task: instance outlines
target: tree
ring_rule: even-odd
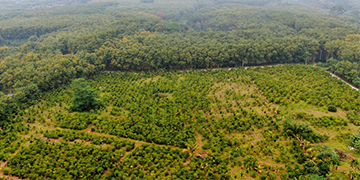
[[[337,112],[337,108],[335,106],[331,105],[329,106],[328,107],[328,111],[333,112]]]
[[[11,97],[5,95],[4,93],[0,92],[0,130],[2,126],[3,127],[4,124],[3,124],[7,119],[9,115],[11,112]]]
[[[337,13],[341,15],[345,13],[346,12],[348,11],[344,8],[344,7],[340,5],[340,6],[337,7]]]
[[[14,97],[14,101],[20,104],[23,103],[27,103],[31,104],[32,99],[33,100],[37,100],[39,96],[40,91],[37,85],[31,83],[25,86],[21,87],[15,89],[15,93],[13,97]]]
[[[81,78],[73,80],[72,84],[73,92],[73,97],[71,109],[72,111],[76,111],[80,112],[85,111],[96,108],[99,106],[99,102],[95,99],[98,98],[98,94],[90,87],[84,78]]]
[[[360,149],[360,133],[358,133],[360,132],[356,133],[352,135],[351,134],[350,141],[351,139],[350,143],[350,147],[351,146],[358,150]]]
[[[359,163],[357,159],[353,159],[350,164],[350,166],[354,169],[355,169],[359,170],[360,168],[359,167]]]
[[[157,17],[161,17],[159,18],[164,19],[165,15],[165,13],[161,11],[160,11],[158,12],[157,13]]]
[[[192,142],[192,143],[187,144],[187,148],[189,152],[189,153],[191,156],[194,155],[195,152],[199,146],[198,146],[196,142]]]
[[[349,61],[342,61],[336,64],[336,69],[335,73],[340,76],[344,78],[349,82],[351,83],[355,78],[359,76],[359,74],[358,70],[359,64],[354,62],[355,63],[353,63]]]
[[[339,6],[334,6],[330,9],[330,13],[334,15],[340,15],[344,14],[347,10],[342,6],[341,5]]]

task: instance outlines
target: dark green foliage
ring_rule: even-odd
[[[329,107],[328,105],[328,111],[333,112],[337,112],[337,108],[334,106],[330,105]]]
[[[330,167],[329,166],[326,162],[322,161],[319,161],[317,167],[318,165],[318,170],[320,175],[322,176],[326,176],[330,171]]]
[[[326,180],[326,178],[322,176],[316,175],[310,175],[307,180]]]
[[[320,142],[328,139],[328,136],[324,135],[325,136],[317,134],[316,134],[310,126],[310,125],[311,124],[302,122],[289,119],[288,119],[284,121],[284,132],[288,135],[295,138],[299,137],[303,138],[308,141],[313,142]]]
[[[5,126],[6,122],[6,121],[10,120],[8,119],[14,110],[14,106],[13,108],[11,97],[5,95],[4,93],[0,92],[0,129]]]
[[[304,171],[297,163],[293,169],[291,166],[287,166],[288,177],[292,179],[296,179],[295,178],[297,179],[304,175]]]
[[[347,117],[350,121],[351,122],[358,126],[360,125],[360,115],[355,111],[349,113],[348,112]]]
[[[310,160],[308,162],[307,160],[304,164],[304,169],[306,173],[311,174],[317,174],[318,172],[317,166],[315,162]]]
[[[37,85],[33,84],[29,84],[25,86],[20,88],[16,88],[15,91],[14,97],[13,97],[15,102],[20,104],[23,103],[28,103],[32,104],[32,101],[37,99],[39,96],[40,91]]]
[[[343,61],[339,61],[335,66],[335,71],[336,75],[340,76],[341,77],[347,81],[351,83],[355,83],[359,79],[357,79],[359,76],[359,65],[357,62]]]
[[[326,177],[326,176],[330,171],[331,165],[335,170],[340,164],[340,159],[339,155],[338,155],[333,151],[327,150],[329,151],[324,151],[320,153],[317,157],[318,161],[319,160],[317,164],[319,173],[319,175]]]
[[[360,133],[358,133],[360,132],[356,133],[350,136],[350,146],[354,147],[355,149],[360,150]]]
[[[99,97],[95,90],[91,89],[91,87],[89,86],[84,78],[79,78],[81,79],[77,79],[73,80],[72,84],[73,92],[72,91],[73,96],[71,110],[80,112],[87,111],[91,109],[96,109],[99,105],[99,101],[95,99]]]
[[[332,13],[334,15],[341,15],[345,13],[347,11],[343,6],[339,5],[340,6],[334,6],[330,8],[330,13]]]

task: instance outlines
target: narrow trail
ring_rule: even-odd
[[[359,91],[359,89],[347,82],[335,74],[334,74],[330,72],[328,73],[330,73],[332,77],[336,77],[338,79],[342,81],[351,87],[351,88],[356,90]]]

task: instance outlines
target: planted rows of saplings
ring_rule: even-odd
[[[257,158],[265,155],[277,162],[288,163],[297,158],[291,155],[290,144],[287,139],[282,138],[286,143],[282,144],[276,140],[284,136],[294,137],[281,131],[281,115],[276,114],[273,108],[269,106],[261,92],[255,88],[245,70],[238,69],[229,71],[223,70],[206,72],[200,71],[160,73],[122,74],[109,73],[103,74],[96,78],[91,83],[93,87],[99,87],[102,102],[105,106],[97,111],[82,113],[68,113],[65,108],[69,106],[70,98],[68,88],[50,93],[64,99],[64,104],[56,103],[58,99],[54,97],[50,97],[35,108],[32,113],[51,111],[50,120],[60,127],[68,129],[79,130],[87,129],[91,123],[91,131],[110,134],[122,137],[161,144],[183,147],[190,141],[194,141],[197,132],[203,136],[203,149],[213,153],[223,153],[225,159],[231,159],[232,166],[239,166],[239,160],[244,157],[233,157],[231,153],[243,146],[242,153]],[[88,140],[93,138],[81,133],[48,131],[44,135],[50,138],[56,138],[61,137],[66,140],[71,141],[78,139]],[[326,140],[326,137],[317,134],[308,128],[304,134],[297,131],[295,126],[295,133],[311,142],[320,142]],[[92,143],[99,144],[113,144],[115,147],[117,143],[105,138],[96,137]],[[259,140],[247,139],[258,130],[264,136]],[[242,172],[260,174],[255,168]],[[217,88],[219,83],[231,88]],[[237,137],[233,134],[241,134],[244,138]],[[123,173],[120,177],[132,176]],[[124,143],[122,141],[119,146],[123,147]],[[158,174],[158,177],[169,177]],[[254,142],[249,144],[249,140]]]
[[[239,92],[236,88],[245,87],[251,88],[250,81],[244,81],[244,76],[240,78],[236,78],[236,74],[232,72],[227,72],[232,78],[224,78],[220,80],[225,87],[234,82],[239,87],[231,87],[225,90],[221,87],[212,91],[212,95],[211,102],[215,104],[214,108],[217,113],[210,112],[210,117],[200,115],[196,116],[199,127],[199,133],[203,135],[205,144],[201,148],[210,150],[213,152],[230,152],[227,158],[231,160],[231,165],[235,166],[239,165],[239,157],[245,158],[244,163],[241,167],[246,170],[243,173],[248,174],[255,178],[258,174],[261,178],[270,178],[279,177],[279,174],[271,173],[273,168],[264,166],[261,169],[259,159],[266,158],[279,163],[287,164],[288,170],[291,174],[280,173],[281,178],[296,177],[299,175],[306,175],[306,172],[298,173],[303,164],[300,160],[295,166],[299,168],[292,168],[295,160],[299,158],[293,147],[292,139],[300,138],[305,139],[309,142],[321,142],[326,141],[329,137],[315,133],[309,124],[302,124],[296,121],[285,122],[285,126],[281,127],[282,116],[277,115],[277,111],[270,107],[266,101],[261,98],[261,93],[253,88],[254,92],[247,91],[248,94],[243,94],[244,88]],[[314,125],[319,126],[347,126],[347,122],[344,118],[331,117],[310,118]],[[250,134],[254,134],[257,129],[261,129],[261,134],[263,139],[256,140],[256,137],[252,140],[248,138]],[[238,134],[240,133],[241,137],[233,138],[229,138],[229,135]],[[260,172],[264,170],[270,173],[264,175]],[[224,92],[223,96],[218,96],[218,92]],[[245,160],[250,158],[252,163],[249,163]],[[255,108],[260,109],[261,116]],[[284,144],[278,142],[278,140],[286,143]],[[219,115],[219,117],[214,116]]]
[[[255,130],[263,128],[272,123],[279,129],[279,125],[272,120],[272,114],[266,115],[261,115],[251,107],[249,107],[252,103],[254,108],[259,107],[266,114],[267,112],[267,108],[260,97],[261,96],[256,95],[256,90],[249,77],[244,70],[238,69],[240,70],[224,71],[218,71],[213,77],[216,84],[211,90],[209,94],[211,105],[210,111],[199,112],[196,116],[197,122],[199,127],[198,132],[203,136],[202,140],[204,144],[202,147],[205,150],[211,150],[211,152],[217,152],[221,153],[226,152],[231,152],[231,148],[239,147],[248,144],[246,137],[252,137],[247,134],[253,134]],[[250,146],[245,149],[246,154],[252,154],[254,149],[258,149],[259,145],[254,143],[254,146],[250,147]],[[235,136],[234,134],[239,134],[241,138]],[[261,152],[260,147],[259,149],[260,150],[255,152]]]
[[[3,161],[7,161],[11,154],[15,153],[18,148],[20,147],[23,142],[16,133],[5,132],[1,131],[0,134],[0,162]]]
[[[241,166],[241,171],[236,177],[242,177],[247,174],[253,177],[270,178],[278,177],[287,178],[289,177],[287,173],[276,173],[274,168],[260,163],[260,159],[273,162],[287,164],[291,167],[290,163],[296,160],[297,156],[292,154],[292,143],[287,137],[286,130],[282,131],[281,123],[282,119],[266,101],[266,99],[261,96],[261,92],[254,88],[251,81],[247,79],[247,75],[242,71],[219,71],[213,77],[215,82],[221,85],[215,86],[210,90],[210,97],[211,107],[210,111],[200,111],[195,115],[198,126],[198,132],[203,136],[202,140],[204,144],[201,148],[215,153],[221,153],[229,159],[232,167]],[[311,142],[321,142],[327,140],[328,137],[317,134],[309,127],[305,127],[305,134],[298,133],[298,135],[307,139]],[[262,139],[256,139],[253,134],[260,129]],[[286,142],[284,144],[278,141]],[[260,173],[265,171],[268,173]],[[301,166],[301,163],[296,166]]]
[[[98,148],[80,143],[73,144],[64,142],[54,143],[45,142],[41,140],[35,140],[29,146],[24,148],[17,154],[8,161],[9,167],[4,171],[8,174],[22,178],[39,179],[45,178],[56,179],[99,179],[103,177],[105,170],[109,169],[109,173],[104,177],[107,179],[119,178],[124,179],[140,177],[145,179],[158,178],[181,178],[220,179],[229,179],[227,163],[220,156],[215,154],[200,158],[194,156],[190,157],[188,152],[182,152],[177,149],[172,149],[169,147],[164,148],[154,145],[143,145],[132,152],[125,159],[121,161],[120,160],[123,155],[123,151],[116,151],[115,147],[105,148]]]
[[[93,130],[123,137],[161,144],[169,144],[184,147],[186,140],[190,140],[194,138],[195,132],[195,122],[199,123],[199,117],[209,117],[216,118],[218,112],[221,116],[231,112],[237,114],[238,119],[242,118],[242,122],[253,120],[254,124],[258,124],[259,118],[255,118],[256,114],[252,111],[248,112],[235,103],[231,105],[230,104],[218,103],[218,108],[225,111],[223,113],[214,111],[209,104],[213,104],[209,94],[215,93],[214,83],[226,82],[229,83],[241,83],[238,85],[247,87],[250,83],[250,79],[246,75],[244,70],[239,69],[230,71],[225,70],[213,71],[209,72],[197,71],[182,73],[165,73],[158,75],[153,75],[154,79],[147,75],[146,79],[138,79],[139,75],[132,76],[119,74],[104,74],[100,78],[95,80],[94,86],[100,86],[108,101],[114,104],[110,112],[112,116],[104,118],[99,118],[92,124]],[[245,128],[249,129],[251,125],[245,126],[233,126],[237,119],[232,118],[232,122],[224,122],[221,128],[226,127],[239,130]],[[230,97],[246,99],[240,92]],[[263,127],[267,123],[260,123],[257,128]],[[260,117],[266,120],[267,116]],[[212,125],[213,121],[207,121]],[[206,135],[202,130],[201,134]],[[167,138],[173,135],[172,139]],[[206,131],[208,127],[204,126]],[[262,106],[261,102],[257,103]],[[223,122],[221,120],[215,122]],[[183,140],[179,142],[179,138]]]
[[[44,137],[53,139],[57,139],[62,138],[67,141],[74,141],[78,139],[80,140],[87,141],[91,141],[91,144],[95,145],[99,145],[108,144],[113,146],[117,149],[120,149],[125,147],[126,151],[130,151],[134,149],[135,147],[135,143],[130,141],[122,140],[112,137],[101,136],[97,135],[93,135],[88,133],[82,132],[62,131],[58,130],[55,130],[51,131],[47,131],[44,133]]]
[[[351,110],[358,110],[360,103],[360,95],[357,91],[352,89],[344,83],[331,77],[329,73],[325,72],[320,69],[302,65],[287,65],[282,67],[281,66],[267,67],[262,69],[258,68],[251,72],[251,76],[255,81],[260,90],[262,90],[269,101],[278,104],[286,105],[292,102],[298,103],[298,102],[302,101],[322,107],[335,106],[340,108],[346,111]]]
[[[208,106],[198,108],[191,112],[184,112],[189,114],[190,117],[194,118],[199,126],[199,133],[204,136],[205,145],[201,147],[206,150],[208,149],[215,153],[231,152],[231,148],[239,146],[246,143],[236,138],[229,138],[225,132],[237,133],[236,132],[245,133],[252,132],[256,129],[261,129],[269,125],[276,131],[275,134],[280,135],[279,131],[280,127],[279,121],[274,114],[262,115],[257,114],[252,108],[245,105],[247,102],[238,104],[231,102],[236,100],[240,101],[246,99],[245,101],[251,98],[256,105],[262,108],[268,114],[270,110],[259,100],[259,96],[254,94],[250,95],[241,95],[240,93],[229,90],[224,99],[219,98],[214,101],[208,95],[212,93],[216,94],[219,90],[212,87],[204,87],[208,89],[208,93],[204,90],[203,94],[206,95],[203,99],[209,102],[218,102],[220,109],[226,111],[221,115],[222,118],[217,117],[215,112]],[[131,111],[131,107],[128,101],[133,102],[137,96],[134,92],[146,85],[151,84],[152,80],[136,80],[126,87],[132,86],[131,91],[131,99],[127,98],[123,98],[120,106],[113,107],[110,111],[113,117],[107,118],[99,118],[94,121],[93,126],[95,131],[110,133],[114,133],[114,127],[119,128],[118,133],[126,133],[120,124],[125,120],[131,117],[135,111]],[[277,136],[270,136],[272,140],[268,143],[262,142],[256,143],[252,146],[244,148],[247,155],[251,154],[256,157],[262,154],[271,156],[276,154],[276,161],[283,162],[288,162],[295,157],[286,155],[291,151],[287,148],[280,152],[276,152],[271,148],[261,150],[259,147],[265,143],[268,147],[280,147],[279,143],[275,143],[274,138]],[[218,71],[204,74],[213,82],[239,83],[239,86],[244,86],[248,87],[251,83],[244,76],[240,69],[232,71]],[[177,97],[173,93],[166,91],[153,95],[154,91],[147,94],[149,96],[142,99],[152,99],[157,100],[152,107],[159,107],[158,103],[162,103],[163,98],[170,103]],[[113,76],[112,82],[109,80],[106,81],[112,86],[119,87],[119,75],[110,74],[105,76]],[[112,97],[117,103],[121,102],[114,98],[117,94],[109,90],[102,85],[103,89],[103,93],[109,93],[107,97],[110,102]],[[319,136],[308,136],[309,141],[319,142],[325,140]],[[160,87],[163,76],[152,78],[157,84],[152,86]],[[178,82],[182,80],[178,75],[171,74],[165,75]],[[203,72],[193,72],[191,76],[195,79],[204,75]],[[177,86],[171,81],[165,82],[171,86]],[[122,92],[126,91],[125,87],[115,92]],[[200,88],[194,86],[193,91],[197,92]],[[127,134],[120,134],[120,136],[126,137]],[[132,136],[136,138],[141,138],[141,136]],[[137,112],[143,112],[139,108]],[[228,116],[229,113],[236,114]],[[158,121],[156,125],[161,125]],[[191,99],[194,104],[197,103]],[[108,122],[114,122],[110,125]],[[101,128],[97,127],[102,124]],[[253,168],[252,171],[257,173]],[[145,90],[142,94],[146,94]],[[130,123],[129,127],[133,127]],[[212,117],[211,112],[215,117]],[[189,92],[184,91],[185,94]],[[173,102],[172,106],[175,106]],[[241,107],[247,107],[247,109]],[[233,162],[237,162],[235,159]]]
[[[89,124],[93,124],[91,130],[103,133],[107,133],[125,137],[130,134],[123,129],[114,132],[114,128],[124,128],[121,126],[132,128],[132,124],[127,125],[122,123],[122,121],[131,119],[130,113],[132,116],[136,110],[131,111],[131,106],[130,102],[134,102],[136,96],[140,95],[135,91],[143,86],[154,86],[158,89],[151,91],[146,98],[153,100],[150,108],[168,104],[179,107],[173,104],[181,103],[189,106],[190,103],[182,103],[180,95],[184,94],[186,95],[191,94],[191,99],[186,99],[193,105],[193,111],[187,111],[184,106],[178,111],[180,116],[184,116],[184,114],[195,119],[198,124],[206,124],[206,121],[201,121],[199,115],[211,119],[208,115],[212,113],[215,117],[218,112],[214,112],[212,108],[206,105],[212,100],[209,96],[210,93],[217,93],[218,89],[212,87],[212,83],[206,84],[211,82],[239,83],[239,86],[246,86],[251,83],[249,77],[244,77],[244,70],[234,70],[229,72],[225,71],[208,72],[206,73],[197,71],[187,75],[175,73],[163,74],[159,76],[146,74],[142,75],[116,74],[107,74],[102,76],[109,76],[114,78],[104,82],[110,86],[120,87],[120,84],[124,83],[124,89],[118,91],[112,92],[104,85],[100,85],[103,81],[94,80],[93,85],[101,87],[102,95],[106,104],[111,104],[112,101],[120,104],[119,100],[114,98],[116,92],[124,92],[130,85],[134,87],[128,91],[132,93],[128,101],[122,102],[121,106],[114,106],[109,109],[103,109],[99,111],[90,113],[68,113],[60,111],[64,105],[60,105],[55,103],[44,101],[42,105],[52,105],[59,109],[55,113],[51,115],[51,120],[59,127],[76,130],[83,130],[87,128]],[[226,121],[222,118],[216,121],[207,121],[211,125],[210,132],[211,136],[204,136],[206,143],[203,149],[211,149],[213,153],[230,152],[231,148],[241,146],[239,139],[234,138],[229,140],[224,133],[215,129],[224,127],[228,132],[244,132],[252,129],[250,125],[257,125],[253,127],[261,128],[267,125],[266,116],[261,116],[256,114],[251,109],[249,112],[236,103],[232,107],[227,103],[220,103],[221,109],[225,109],[226,113],[232,112],[237,114],[236,118],[228,118],[232,121]],[[82,139],[86,140],[91,138],[85,136],[80,133],[66,132],[50,131],[45,133],[45,137],[54,138],[62,137],[64,139],[70,141],[77,139]],[[173,122],[165,121],[154,121],[155,124],[145,124],[149,127],[155,126],[176,127],[177,119]],[[230,91],[226,95],[232,95],[230,100],[244,100],[250,97],[250,95],[237,93]],[[170,89],[180,83],[182,91],[179,92],[174,90],[172,94],[164,90],[158,93],[162,86],[168,86]],[[209,81],[193,84],[190,90],[184,81],[191,79],[198,81],[202,81],[203,76],[207,76]],[[69,102],[65,89],[65,93],[52,92],[51,94],[56,94],[67,102]],[[151,142],[153,139],[147,140],[133,134],[130,138]],[[127,78],[132,83],[124,82],[119,82],[119,76]],[[33,114],[37,111],[46,111],[48,108],[40,107],[35,108]],[[232,159],[233,166],[241,165],[237,159]],[[231,129],[231,123],[239,121],[241,124],[234,125],[235,129]],[[109,140],[100,139],[97,141],[93,141],[92,143],[100,141],[108,144]],[[138,109],[142,116],[148,112],[140,109]],[[246,153],[251,152],[254,148],[247,147]],[[101,113],[110,113],[110,117],[101,115]],[[198,131],[202,134],[207,134],[207,131]],[[196,87],[198,84],[205,84],[201,87]],[[193,136],[196,132],[187,132]],[[101,121],[112,122],[114,124],[109,124]],[[259,149],[260,144],[256,144],[256,148]],[[209,127],[204,126],[203,129],[209,129]],[[159,116],[157,113],[151,117]],[[195,120],[190,122],[195,125]],[[154,82],[150,81],[153,76]],[[174,98],[178,102],[173,102]],[[147,136],[151,138],[152,134]],[[230,77],[231,81],[227,82]],[[261,102],[258,106],[262,106]],[[219,128],[218,122],[221,124]],[[48,100],[51,100],[51,96]],[[169,106],[164,107],[169,108]]]
[[[344,127],[348,126],[348,121],[342,118],[338,117],[329,116],[325,116],[323,117],[315,117],[311,119],[310,120],[311,123],[316,126],[321,127],[330,127],[335,126],[335,127],[339,126]]]
[[[93,129],[97,132],[106,133],[123,137],[160,144],[175,145],[181,147],[186,147],[187,142],[195,139],[196,129],[194,115],[201,110],[208,111],[208,107],[209,101],[207,95],[209,90],[213,84],[212,76],[209,73],[198,71],[179,74],[175,73],[164,73],[157,76],[154,73],[154,78],[145,78],[140,80],[132,81],[134,77],[120,74],[105,74],[96,79],[94,85],[102,87],[102,93],[106,95],[108,102],[114,106],[110,111],[111,117],[99,118],[93,122]],[[132,75],[136,77],[141,75]]]
[[[200,158],[193,156],[189,156],[189,153],[178,150],[175,150],[168,147],[164,148],[153,145],[143,145],[137,148],[120,163],[111,168],[106,176],[106,179],[134,179],[138,178],[143,179],[212,179],[230,179],[230,174],[229,176],[227,161],[223,160],[219,154],[216,154]]]
[[[358,111],[355,111],[351,112],[347,114],[347,118],[348,118],[350,122],[358,126],[360,125],[360,117],[359,113],[356,112]]]
[[[120,159],[123,155],[123,151],[116,151],[116,147],[102,147],[98,148],[80,143],[70,144],[72,143],[62,142],[59,143],[55,142],[51,143],[40,140],[33,140],[29,146],[23,148],[20,152],[16,154],[8,160],[8,166],[10,167],[9,174],[20,178],[41,179],[100,179],[103,174],[108,168],[112,168]]]
[[[295,114],[296,119],[309,122],[313,125],[318,127],[335,128],[344,128],[348,126],[349,121],[341,117],[330,116],[314,117],[314,115],[302,112],[299,112]],[[349,118],[349,115],[348,116]]]

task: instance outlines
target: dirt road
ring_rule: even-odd
[[[359,91],[359,89],[352,85],[347,82],[341,78],[334,74],[330,72],[329,72],[332,76],[337,78],[338,79],[342,81],[351,87],[351,88],[356,90]]]

